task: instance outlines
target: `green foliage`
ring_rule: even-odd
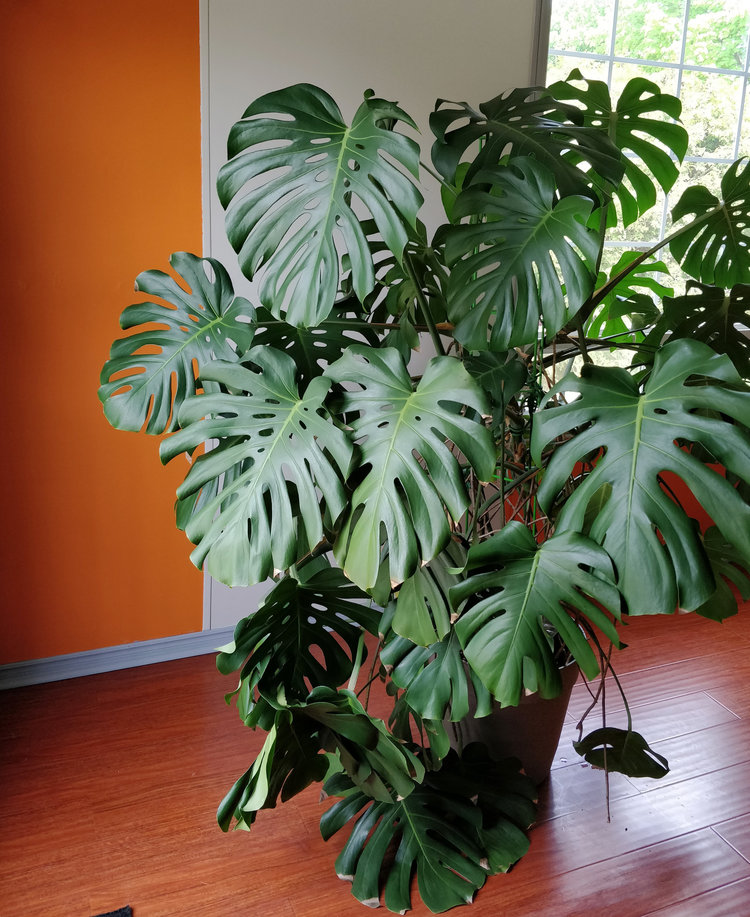
[[[612,489],[590,528],[590,536],[603,546],[616,565],[619,585],[631,614],[672,613],[678,605],[691,611],[706,602],[715,587],[696,524],[662,487],[660,475],[667,470],[679,476],[732,543],[750,563],[750,508],[728,481],[682,445],[699,444],[717,461],[746,481],[750,464],[750,386],[743,384],[729,360],[698,341],[676,340],[662,347],[642,392],[634,378],[624,370],[585,365],[580,378],[568,375],[546,398],[534,429],[533,444],[537,462],[542,462],[542,448],[564,436],[571,437],[554,451],[539,491],[540,502],[549,508],[576,464],[587,456],[598,456],[595,466],[560,508],[556,522],[557,532],[580,532],[590,502],[605,486]],[[563,396],[568,399],[577,392],[579,399],[558,403]]]
[[[213,363],[203,368],[201,377],[222,384],[229,391],[186,400],[180,412],[181,431],[162,444],[161,455],[165,463],[183,451],[194,453],[207,441],[217,437],[220,445],[196,458],[178,492],[178,500],[191,499],[204,485],[231,471],[231,482],[196,512],[186,525],[186,534],[197,546],[191,559],[227,585],[246,585],[261,582],[275,571],[284,570],[317,545],[324,535],[319,504],[322,497],[329,517],[335,520],[347,506],[343,482],[352,459],[352,446],[344,433],[332,424],[322,405],[330,387],[326,377],[313,378],[302,396],[298,394],[293,358],[267,347],[253,347],[245,356],[245,364]]]
[[[575,749],[588,763],[611,772],[622,773],[630,777],[663,778],[669,771],[667,760],[648,746],[647,742],[640,734],[630,730],[607,727],[595,730],[579,741],[573,743]]]
[[[116,341],[102,370],[99,394],[108,421],[118,429],[158,434],[178,429],[177,417],[181,404],[197,391],[196,368],[215,358],[231,360],[251,343],[252,331],[240,319],[253,314],[250,302],[235,296],[227,270],[214,259],[202,259],[186,252],[176,252],[169,262],[185,286],[161,271],[145,271],[136,279],[136,291],[158,297],[165,303],[144,302],[129,306],[121,315],[120,323],[123,330],[142,329]]]
[[[661,316],[654,298],[661,299],[672,294],[673,290],[663,285],[654,275],[658,272],[666,272],[666,265],[660,261],[650,261],[633,264],[641,253],[633,251],[625,251],[612,268],[608,279],[601,273],[597,283],[598,287],[604,286],[605,280],[611,288],[587,323],[586,334],[592,337],[610,337],[614,342],[643,338],[643,334],[636,334],[654,323]],[[621,274],[622,280],[612,284]]]
[[[492,439],[478,415],[486,412],[484,396],[458,360],[446,357],[432,358],[415,390],[402,359],[391,347],[379,351],[353,346],[327,373],[334,382],[358,385],[360,390],[344,392],[342,410],[358,415],[350,422],[353,436],[360,444],[359,467],[366,470],[350,499],[348,513],[333,551],[348,577],[366,590],[375,586],[380,566],[382,544],[387,544],[387,562],[391,584],[399,584],[414,573],[419,563],[433,558],[446,545],[450,534],[444,506],[454,519],[460,517],[469,504],[458,461],[445,443],[450,440],[465,454],[481,479],[488,480],[494,469],[495,454]],[[478,413],[472,416],[459,411],[463,403]]]
[[[524,690],[540,693],[542,697],[555,697],[560,691],[561,683],[558,663],[555,658],[552,638],[546,624],[552,625],[587,677],[594,678],[599,670],[597,659],[579,625],[579,620],[588,620],[618,646],[619,642],[614,625],[601,606],[619,618],[620,597],[612,580],[614,575],[608,555],[588,538],[573,532],[556,535],[539,545],[522,523],[510,522],[499,533],[470,549],[467,567],[469,575],[465,581],[451,590],[451,599],[461,614],[455,629],[469,664],[501,705],[517,705]]]
[[[489,874],[506,870],[527,851],[528,842],[524,832],[534,819],[533,787],[512,762],[494,763],[475,749],[462,763],[452,754],[437,774],[432,774],[406,798],[393,803],[373,802],[364,794],[351,792],[327,811],[321,820],[321,830],[326,840],[354,819],[350,835],[335,864],[339,877],[352,880],[352,894],[370,907],[380,904],[381,875],[385,872],[384,903],[389,910],[402,914],[411,907],[410,884],[415,874],[422,902],[434,913],[441,913],[457,905],[470,902]],[[331,792],[346,792],[346,782],[335,781],[328,787]],[[393,861],[385,857],[390,846],[396,846]]]
[[[265,266],[259,294],[261,302],[276,316],[294,325],[313,326],[324,320],[331,311],[339,287],[339,244],[345,247],[351,262],[353,288],[361,301],[374,287],[374,269],[366,238],[353,207],[355,199],[369,210],[386,245],[399,258],[408,239],[402,221],[414,226],[422,197],[407,174],[417,175],[419,152],[415,142],[389,128],[397,119],[415,128],[413,121],[393,103],[367,96],[348,127],[335,103],[327,93],[306,83],[265,95],[252,104],[231,130],[228,143],[229,160],[221,169],[217,184],[220,201],[227,210],[227,234],[238,255],[242,270],[250,279]]]

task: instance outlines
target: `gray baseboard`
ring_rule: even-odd
[[[233,632],[232,626],[217,629],[97,649],[89,651],[32,660],[0,666],[0,690],[79,677],[216,652],[217,648],[231,641]]]

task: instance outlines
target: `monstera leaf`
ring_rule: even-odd
[[[554,628],[589,680],[599,672],[597,658],[569,608],[589,621],[617,646],[620,642],[614,624],[600,606],[619,616],[620,597],[612,581],[613,571],[607,554],[587,537],[573,532],[556,535],[539,545],[526,527],[519,522],[510,522],[497,534],[470,549],[467,570],[473,574],[451,591],[451,598],[457,609],[467,603],[455,627],[467,660],[501,705],[517,705],[524,689],[549,697],[557,696],[562,686],[547,624]]]
[[[656,325],[650,339],[655,344],[659,344],[665,339],[688,338],[704,341],[715,351],[729,356],[742,378],[750,379],[750,342],[746,330],[750,323],[750,285],[738,285],[727,291],[721,288],[689,282],[684,296],[664,299],[664,316]]]
[[[359,386],[359,390],[343,392],[342,411],[358,415],[351,421],[352,435],[360,442],[359,481],[350,499],[349,510],[334,546],[335,557],[349,578],[365,590],[376,584],[384,541],[387,545],[388,579],[396,586],[414,573],[420,563],[431,560],[447,543],[450,533],[445,509],[457,520],[469,505],[460,465],[446,442],[451,441],[462,452],[481,480],[487,480],[496,466],[493,439],[479,416],[488,411],[484,396],[460,363],[452,357],[435,357],[429,362],[415,391],[403,360],[393,348],[378,350],[354,346],[327,373],[334,382]],[[475,414],[460,413],[464,404]]]
[[[184,451],[193,452],[209,439],[219,439],[218,447],[196,458],[178,493],[178,500],[191,499],[195,493],[229,471],[231,480],[190,518],[185,532],[197,546],[191,557],[197,566],[203,566],[217,579],[229,585],[245,585],[261,582],[275,570],[286,569],[305,553],[313,549],[323,537],[323,514],[336,520],[346,505],[343,483],[351,461],[352,446],[345,434],[333,425],[322,406],[330,385],[324,377],[313,378],[302,396],[298,395],[293,359],[268,347],[254,347],[244,356],[249,365],[214,363],[203,370],[202,377],[225,385],[231,392],[200,396],[186,401],[179,415],[183,429],[162,444],[161,455],[165,462]]]
[[[423,646],[428,646],[444,638],[450,632],[450,619],[452,611],[448,597],[449,588],[459,581],[459,571],[465,566],[465,552],[457,542],[450,542],[444,550],[429,562],[421,566],[401,584],[394,601],[394,614],[390,625],[395,633]]]
[[[669,250],[690,276],[704,283],[726,288],[750,283],[750,160],[740,159],[728,168],[721,181],[722,201],[703,186],[689,187],[672,210],[673,221],[677,222],[687,215],[693,219],[679,232],[672,232]]]
[[[477,701],[475,715],[482,717],[491,712],[491,697],[481,681],[471,670],[465,667],[461,654],[461,648],[455,633],[451,632],[446,638],[427,647],[419,646],[404,638],[393,634],[381,651],[381,660],[390,672],[390,676],[394,684],[405,691],[404,701],[421,719],[460,721],[470,713],[470,684]]]
[[[239,318],[252,316],[253,309],[247,301],[235,296],[229,275],[219,262],[179,251],[171,256],[170,263],[185,286],[163,272],[149,271],[140,274],[136,281],[136,291],[160,298],[165,303],[145,302],[130,306],[122,313],[120,324],[123,329],[143,328],[113,343],[109,359],[102,369],[99,393],[107,420],[118,429],[160,434],[178,429],[177,415],[182,401],[196,393],[196,375],[200,368],[214,359],[233,361],[252,341],[252,329]]]
[[[236,821],[235,827],[249,830],[259,810],[275,807],[279,798],[285,802],[314,782],[322,780],[330,770],[331,761],[323,752],[336,755],[351,781],[367,798],[390,804],[398,798],[408,796],[425,773],[417,758],[390,735],[382,722],[370,717],[352,693],[318,686],[305,701],[277,711],[274,724],[270,728],[262,749],[252,766],[236,782],[219,806],[216,819],[224,832]]]
[[[620,204],[623,225],[628,226],[656,203],[655,181],[666,192],[674,185],[679,173],[673,157],[681,162],[687,150],[688,134],[677,122],[681,113],[681,103],[678,98],[662,92],[656,84],[642,78],[630,79],[614,107],[606,83],[585,78],[575,69],[566,80],[551,85],[548,90],[553,97],[564,102],[578,102],[583,108],[583,123],[608,135],[622,152],[625,171],[624,179],[614,192]]]
[[[336,361],[352,343],[377,346],[379,342],[376,332],[358,316],[345,310],[346,303],[342,303],[326,320],[314,328],[296,327],[276,318],[264,308],[257,309],[255,318],[256,328],[253,342],[255,346],[268,346],[288,354],[294,361],[297,371],[297,383],[304,387],[311,379],[324,373],[328,365]]]
[[[475,180],[476,173],[487,168],[494,168],[503,158],[532,157],[551,172],[561,195],[589,194],[592,177],[617,184],[624,173],[620,153],[605,134],[582,124],[582,115],[575,107],[556,101],[536,87],[511,91],[479,105],[478,111],[465,103],[455,103],[439,100],[430,120],[430,126],[437,139],[432,148],[432,159],[437,169],[447,181],[454,182],[456,170],[463,155],[479,141],[480,146],[464,180],[464,185]],[[571,152],[594,171],[590,177],[570,157]]]
[[[452,267],[448,290],[449,315],[456,324],[455,338],[471,350],[486,350],[489,334],[489,349],[499,351],[536,342],[542,317],[549,334],[557,332],[580,308],[594,287],[594,264],[599,245],[597,233],[585,225],[591,210],[591,200],[573,195],[557,201],[553,175],[531,159],[517,159],[512,166],[480,172],[476,179],[478,185],[461,191],[454,208],[454,218],[485,216],[487,221],[454,226],[447,230],[445,252],[448,264]],[[483,190],[481,183],[491,184],[491,191]]]
[[[232,642],[221,649],[217,659],[217,668],[224,675],[241,668],[240,687],[247,679],[268,702],[275,703],[281,691],[283,700],[304,699],[315,685],[339,686],[350,677],[363,629],[377,634],[380,613],[369,606],[369,597],[346,579],[339,569],[331,568],[324,558],[319,558],[301,568],[298,579],[288,576],[275,585],[258,609],[236,625]]]
[[[331,96],[312,85],[301,84],[264,95],[252,104],[231,131],[228,143],[229,160],[220,171],[217,186],[222,205],[227,208],[226,229],[246,277],[252,278],[264,266],[259,299],[276,316],[294,325],[316,326],[330,313],[339,287],[341,253],[348,252],[355,294],[361,301],[374,287],[374,269],[367,239],[355,211],[361,206],[370,212],[386,245],[399,258],[408,238],[403,222],[414,226],[422,197],[407,174],[418,175],[419,150],[415,142],[389,128],[399,120],[415,128],[413,121],[392,102],[366,97],[348,128]]]
[[[346,782],[334,777],[325,787],[331,793],[349,793],[321,817],[321,832],[326,840],[354,819],[349,838],[335,863],[338,876],[352,881],[352,895],[372,908],[380,904],[380,885],[384,870],[384,904],[390,911],[404,914],[411,906],[410,884],[415,873],[422,902],[435,914],[470,901],[490,873],[506,869],[526,852],[529,843],[525,833],[534,817],[533,786],[518,773],[518,764],[490,762],[485,756],[468,781],[460,760],[452,753],[437,774],[431,775],[405,799],[392,803],[371,802],[365,794],[349,792]],[[385,857],[391,845],[395,846],[395,857]],[[488,801],[484,807],[476,804],[477,798]],[[439,785],[430,782],[439,776]]]
[[[737,592],[743,601],[750,598],[750,571],[747,561],[727,540],[716,527],[712,526],[704,534],[704,547],[716,581],[716,590],[706,602],[696,609],[696,613],[713,620],[721,621],[736,614],[738,610]]]
[[[662,778],[670,772],[667,759],[650,748],[643,736],[633,731],[611,727],[604,727],[594,731],[579,741],[573,743],[574,750],[593,766],[612,772],[619,772],[631,777]]]
[[[639,264],[608,292],[586,325],[586,334],[590,337],[607,337],[614,342],[633,339],[638,331],[657,320],[660,314],[654,300],[673,295],[673,290],[665,286],[653,275],[657,272],[667,273],[667,266],[662,261],[647,261]],[[609,280],[603,274],[598,278],[597,286],[611,282],[642,254],[634,251],[625,251],[611,269]]]
[[[385,869],[384,904],[391,912],[403,914],[411,907],[410,885],[415,872],[421,900],[435,915],[472,900],[476,891],[482,887],[488,875],[521,858],[528,848],[525,830],[534,818],[533,787],[519,775],[517,766],[483,760],[483,771],[476,770],[469,788],[457,757],[453,753],[439,770],[440,785],[432,785],[432,774],[405,799],[392,803],[371,802],[364,794],[350,792],[320,819],[320,829],[326,841],[350,821],[354,821],[350,836],[335,863],[339,878],[351,880],[353,896],[370,907],[379,906],[381,877]],[[479,808],[476,796],[492,785],[505,788],[505,795],[492,797],[496,807]],[[348,792],[345,782],[335,778],[325,786],[330,793]],[[396,846],[395,858],[385,857],[390,845]],[[524,815],[520,824],[513,819],[520,811]]]
[[[725,467],[746,481],[750,475],[750,437],[743,427],[750,425],[750,389],[742,383],[730,361],[698,341],[676,340],[663,346],[643,390],[625,370],[592,366],[584,367],[580,379],[570,374],[549,393],[535,422],[532,445],[536,463],[541,461],[543,448],[560,437],[573,436],[553,453],[537,497],[548,508],[579,460],[598,454],[593,470],[569,497],[557,516],[556,531],[581,530],[590,504],[606,494],[590,526],[590,537],[603,545],[616,564],[619,585],[631,614],[672,613],[678,605],[689,610],[698,608],[716,589],[696,525],[660,484],[660,474],[666,470],[678,475],[744,558],[750,559],[750,508],[727,480],[683,447],[697,442]],[[576,392],[580,398],[553,406],[560,397],[570,398]]]

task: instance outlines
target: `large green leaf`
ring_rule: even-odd
[[[643,736],[633,731],[611,727],[603,727],[592,732],[579,741],[573,743],[574,750],[593,766],[612,772],[619,772],[631,777],[646,777],[659,779],[667,775],[669,771],[667,759],[650,748]]]
[[[380,612],[370,607],[369,597],[346,579],[340,570],[330,567],[322,557],[303,567],[297,580],[289,575],[274,586],[258,609],[236,625],[232,642],[221,649],[217,661],[217,669],[224,675],[241,668],[239,691],[246,679],[271,704],[305,698],[315,685],[340,686],[350,677],[363,629],[377,634]]]
[[[402,357],[392,348],[377,350],[354,346],[327,373],[336,382],[359,388],[343,392],[343,411],[357,413],[351,421],[352,434],[360,444],[359,481],[351,497],[348,513],[333,549],[337,560],[351,580],[366,590],[375,585],[381,562],[381,545],[387,544],[387,562],[391,584],[398,585],[414,573],[420,563],[430,560],[445,547],[451,533],[445,509],[457,520],[468,506],[468,498],[460,466],[447,441],[455,444],[482,480],[487,480],[494,470],[495,452],[491,435],[482,423],[481,414],[487,413],[486,399],[457,358],[435,356],[428,364],[415,391]],[[476,413],[460,413],[463,404]]]
[[[452,754],[437,774],[432,774],[405,799],[392,803],[372,802],[362,794],[350,793],[328,810],[321,819],[321,831],[325,840],[354,820],[349,837],[335,864],[338,875],[352,882],[352,894],[363,903],[374,908],[380,903],[381,882],[384,878],[384,904],[390,911],[404,914],[411,906],[410,885],[415,873],[421,899],[434,914],[471,901],[490,873],[505,870],[525,853],[529,845],[525,832],[534,818],[533,787],[518,771],[517,763],[493,763],[483,756],[467,781],[466,767]],[[346,792],[346,784],[338,780],[326,785],[330,792]],[[385,856],[392,846],[396,847],[393,859]]]
[[[541,504],[548,508],[579,461],[598,455],[594,468],[568,498],[557,517],[557,531],[581,531],[590,505],[602,492],[607,495],[591,524],[590,535],[606,549],[616,564],[619,585],[631,614],[672,613],[678,605],[693,610],[706,601],[716,588],[696,524],[662,487],[659,475],[668,470],[682,479],[728,540],[750,560],[750,508],[728,481],[683,446],[696,442],[727,469],[746,481],[750,476],[750,437],[744,427],[750,426],[750,389],[742,383],[730,361],[698,341],[677,340],[663,346],[643,390],[625,370],[585,365],[580,378],[570,374],[549,393],[535,422],[532,446],[536,462],[542,461],[542,450],[554,441],[573,436],[555,450],[538,493]]]
[[[261,751],[251,767],[239,778],[219,806],[216,818],[223,831],[228,830],[234,819],[236,828],[249,830],[260,810],[275,807],[279,798],[284,802],[314,782],[322,780],[331,769],[331,755],[335,755],[353,785],[367,798],[390,804],[400,797],[407,797],[424,775],[423,766],[409,750],[390,735],[382,722],[370,716],[351,692],[319,687],[312,691],[306,700],[277,711]]]
[[[420,646],[403,637],[392,634],[381,651],[381,660],[388,670],[393,683],[405,691],[404,701],[421,719],[457,722],[469,715],[471,706],[470,684],[477,701],[475,716],[485,716],[491,712],[491,697],[482,682],[470,668],[465,667],[456,633],[452,631],[444,639],[429,646]]]
[[[727,354],[743,379],[750,379],[750,341],[746,330],[750,325],[750,285],[737,285],[729,291],[695,282],[688,282],[685,295],[664,299],[664,313],[648,340],[657,346],[665,339],[687,338],[705,341],[715,352]]]
[[[589,194],[592,178],[618,183],[623,173],[621,155],[609,138],[597,129],[583,125],[581,113],[574,107],[554,100],[542,90],[532,87],[511,91],[479,105],[478,111],[466,103],[454,103],[439,100],[430,119],[430,127],[437,138],[432,149],[432,159],[437,169],[449,182],[453,182],[459,162],[465,153],[479,143],[479,148],[468,171],[464,186],[473,180],[478,171],[494,167],[505,157],[531,156],[550,171],[561,194]],[[591,167],[594,173],[588,174],[569,157],[573,152],[578,161]]]
[[[615,644],[619,643],[615,626],[602,607],[619,616],[620,597],[612,581],[613,572],[610,560],[601,548],[585,536],[572,532],[555,535],[539,545],[526,527],[519,522],[510,522],[499,533],[470,549],[467,568],[471,575],[450,592],[457,610],[467,603],[455,627],[467,660],[501,705],[517,705],[524,690],[540,693],[542,697],[555,697],[561,689],[561,680],[547,624],[553,627],[589,679],[595,677],[599,670],[597,658],[576,620],[578,616],[588,620]]]
[[[191,500],[196,492],[230,471],[230,482],[195,512],[186,527],[186,534],[197,546],[191,557],[197,566],[203,566],[217,579],[229,585],[245,585],[261,582],[276,570],[284,570],[319,543],[324,534],[323,519],[335,520],[346,506],[343,482],[351,461],[352,447],[345,433],[333,425],[323,406],[330,382],[324,377],[313,378],[302,397],[298,394],[292,358],[269,347],[254,347],[244,356],[249,365],[214,363],[203,369],[202,377],[223,384],[230,392],[200,396],[186,401],[179,415],[183,429],[162,444],[161,454],[164,462],[184,451],[193,452],[209,439],[219,439],[218,447],[196,458],[178,492],[178,498]]]
[[[408,238],[403,223],[414,225],[423,198],[406,173],[418,174],[419,149],[415,142],[390,128],[399,120],[414,127],[412,120],[392,102],[366,97],[348,128],[334,100],[324,91],[305,83],[265,95],[252,103],[231,130],[228,143],[229,160],[218,173],[218,194],[226,212],[227,235],[238,254],[243,272],[251,279],[264,266],[259,299],[276,315],[295,325],[316,325],[329,315],[339,288],[341,253],[349,254],[354,291],[361,301],[372,289],[375,281],[372,257],[356,211],[364,208],[371,214],[386,245],[399,258]]]
[[[237,353],[250,345],[253,330],[238,318],[252,316],[253,309],[245,299],[235,296],[230,278],[223,266],[213,259],[203,259],[184,251],[171,255],[170,264],[184,285],[162,271],[145,271],[137,277],[135,290],[158,298],[164,302],[143,302],[128,307],[121,315],[120,323],[123,330],[142,329],[116,341],[102,370],[99,394],[107,420],[118,429],[160,434],[178,429],[177,415],[182,402],[197,391],[197,374],[202,366],[215,359],[237,360]]]
[[[643,78],[633,78],[627,84],[613,107],[607,83],[586,79],[575,69],[566,80],[551,85],[548,90],[557,100],[580,103],[583,107],[583,123],[608,135],[625,155],[623,159],[625,169],[624,180],[613,191],[620,204],[623,224],[627,227],[656,203],[655,180],[665,192],[674,185],[679,173],[673,157],[681,162],[687,150],[688,136],[684,128],[676,123],[681,113],[681,103],[678,98],[662,92],[656,84]]]
[[[670,250],[687,274],[704,283],[726,288],[750,282],[750,161],[744,157],[728,168],[721,181],[722,201],[703,186],[688,187],[672,211],[673,220],[677,222],[687,215],[693,219],[679,234],[673,232]]]
[[[456,323],[455,338],[471,350],[487,350],[501,351],[536,342],[542,317],[548,334],[555,334],[581,307],[594,287],[594,264],[599,245],[597,233],[586,226],[592,203],[582,196],[569,196],[557,201],[553,174],[529,158],[514,160],[514,165],[478,173],[477,184],[462,191],[454,206],[455,219],[470,217],[473,221],[447,229],[445,251],[451,272],[448,289],[449,316]],[[491,191],[484,190],[482,183],[491,184]],[[482,215],[487,221],[475,222]]]

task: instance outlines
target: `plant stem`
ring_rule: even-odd
[[[445,355],[445,351],[439,334],[429,309],[429,305],[425,297],[415,272],[409,255],[405,252],[404,259],[404,264],[411,280],[414,285],[415,293],[421,312],[437,353],[440,355]]]

